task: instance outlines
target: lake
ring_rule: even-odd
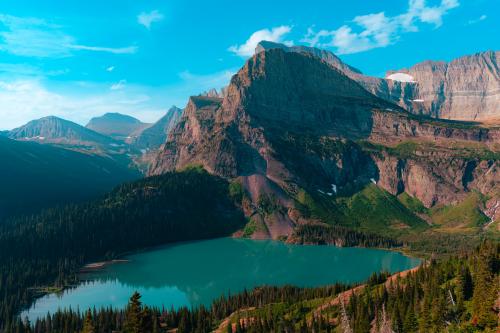
[[[273,241],[255,241],[242,239],[222,238],[220,239],[174,244],[127,256],[128,262],[113,264],[93,273],[82,275],[82,283],[75,288],[66,290],[60,294],[50,294],[39,299],[22,317],[26,316],[32,321],[38,317],[54,312],[59,308],[70,308],[82,311],[90,307],[124,307],[132,293],[137,290],[142,294],[142,301],[149,305],[172,307],[209,305],[213,299],[229,292],[234,293],[261,285],[271,285],[322,286],[337,282],[352,283],[365,281],[373,272],[387,271],[396,272],[412,268],[421,263],[419,259],[407,257],[399,253],[375,249],[359,248],[339,248],[332,246],[319,246],[291,245]]]

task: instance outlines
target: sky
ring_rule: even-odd
[[[343,60],[366,74],[383,77],[387,70],[404,68],[425,60],[450,60],[460,56],[487,50],[500,50],[500,0],[351,0],[347,1],[333,0],[256,0],[248,1],[224,0],[15,0],[0,1],[0,130],[15,128],[33,119],[54,115],[85,125],[93,117],[109,112],[128,114],[146,122],[156,122],[173,104],[184,108],[189,97],[213,88],[222,88],[252,54],[257,43],[263,39],[287,44],[313,46],[330,50]]]

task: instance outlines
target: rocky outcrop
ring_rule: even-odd
[[[452,153],[444,149],[436,151],[419,150],[413,155],[404,157],[391,155],[386,152],[382,154],[374,154],[373,156],[379,171],[378,185],[394,195],[405,192],[418,199],[427,207],[431,207],[437,204],[455,204],[463,200],[472,189],[488,195],[497,187],[500,181],[499,172],[500,163],[496,161],[477,158],[472,159]]]
[[[475,189],[487,192],[498,183],[497,162],[477,157],[471,165],[471,158],[439,151],[444,147],[457,143],[479,145],[497,150],[500,136],[499,130],[480,127],[461,122],[439,121],[412,115],[395,105],[373,95],[343,72],[308,52],[289,52],[280,48],[257,52],[232,79],[224,98],[201,96],[191,98],[180,121],[171,132],[167,141],[161,148],[149,171],[154,175],[196,164],[201,165],[210,172],[227,178],[238,179],[249,195],[251,203],[247,208],[247,215],[260,226],[260,235],[274,238],[289,235],[294,226],[307,222],[295,208],[295,197],[304,189],[332,196],[354,193],[370,182],[377,182],[383,188],[394,194],[405,192],[420,199],[426,206],[459,201],[464,192]],[[415,152],[408,156],[394,156],[382,151],[364,148],[359,142],[368,142],[372,145],[390,147],[410,140],[432,142],[435,148],[429,156],[420,156]]]
[[[431,116],[437,118],[472,121],[500,121],[500,76],[499,65],[500,51],[488,51],[458,58],[449,63],[436,61],[426,61],[415,65],[410,68],[396,71],[389,71],[386,78],[380,78],[364,75],[358,70],[344,63],[331,52],[314,48],[302,46],[293,46],[289,47],[281,44],[269,42],[261,42],[256,49],[257,53],[272,49],[281,49],[286,52],[307,53],[319,58],[357,82],[368,91],[380,98],[398,105],[411,113]]]

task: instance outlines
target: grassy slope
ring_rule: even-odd
[[[337,224],[365,231],[386,235],[396,236],[410,232],[425,230],[427,226],[426,222],[421,219],[404,205],[394,196],[373,184],[369,184],[364,189],[350,197],[341,197],[336,199],[326,196],[318,194],[311,195],[303,192],[298,196],[299,207],[305,215],[314,218],[318,218],[329,224]]]

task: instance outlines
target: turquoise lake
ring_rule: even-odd
[[[127,256],[128,262],[112,264],[97,272],[83,275],[81,284],[60,294],[47,295],[41,298],[28,310],[21,315],[32,320],[53,312],[60,308],[69,308],[83,310],[94,307],[124,307],[132,293],[137,290],[142,294],[142,301],[149,305],[170,307],[195,306],[200,304],[209,305],[213,299],[229,292],[234,293],[261,285],[271,285],[322,286],[337,282],[352,283],[364,281],[374,272],[386,271],[395,272],[412,268],[421,263],[419,259],[407,257],[399,253],[375,249],[357,248],[339,248],[332,246],[318,246],[288,245],[281,242],[222,238],[220,239],[174,244]]]

